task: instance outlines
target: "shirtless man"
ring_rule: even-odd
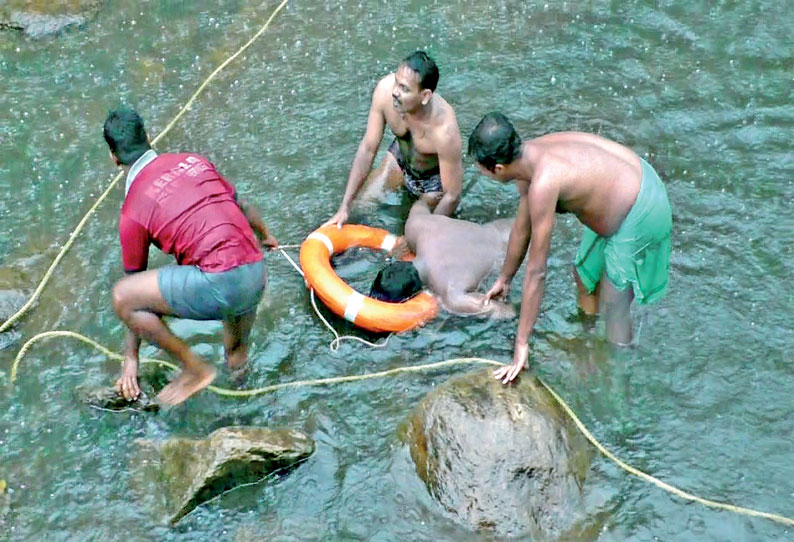
[[[381,270],[369,295],[384,301],[401,302],[419,292],[424,284],[437,296],[441,305],[450,312],[465,315],[488,315],[499,318],[510,318],[516,314],[511,306],[497,301],[486,303],[485,294],[475,292],[483,279],[503,261],[513,220],[503,219],[481,225],[432,213],[426,200],[418,200],[412,207],[405,227],[404,246],[417,256],[412,262],[397,262]]]
[[[543,293],[551,235],[556,213],[573,213],[585,226],[584,236],[576,257],[574,275],[578,290],[580,307],[585,313],[596,314],[600,308],[605,318],[607,337],[610,342],[626,346],[632,339],[630,307],[633,298],[640,303],[655,302],[666,294],[671,248],[672,214],[665,187],[652,167],[628,148],[595,135],[573,132],[549,134],[523,143],[509,120],[500,113],[490,113],[481,120],[470,136],[468,150],[483,173],[500,182],[516,181],[520,200],[501,274],[486,295],[488,299],[506,296],[513,277],[529,249],[529,260],[523,286],[521,308],[512,364],[496,370],[493,376],[505,383],[512,381],[527,364],[529,351],[528,340],[537,318]]]
[[[422,51],[413,53],[404,59],[395,73],[390,74],[380,80],[374,91],[365,134],[359,146],[350,171],[343,199],[336,213],[323,225],[336,224],[340,227],[348,220],[351,204],[368,175],[387,125],[396,137],[378,170],[373,172],[367,184],[367,193],[382,192],[386,184],[395,189],[401,184],[415,197],[426,199],[435,213],[449,216],[456,210],[461,195],[462,173],[462,147],[458,124],[452,107],[435,91],[439,76],[438,68],[432,59]]]
[[[234,187],[219,174],[211,162],[198,154],[158,154],[150,147],[142,119],[133,109],[120,108],[109,113],[104,125],[104,137],[109,147],[111,159],[126,171],[126,187],[119,225],[123,264],[126,275],[114,285],[112,296],[114,309],[128,328],[125,346],[125,357],[117,387],[127,400],[136,399],[140,393],[138,382],[138,357],[141,338],[157,344],[182,363],[184,369],[157,396],[164,403],[177,404],[204,388],[214,379],[216,371],[170,331],[162,320],[165,315],[201,320],[223,320],[226,359],[231,370],[241,368],[248,360],[248,339],[266,282],[265,262],[261,247],[276,247],[278,243],[268,231],[259,213],[253,206],[238,199]],[[150,243],[177,257],[177,265],[147,271]]]

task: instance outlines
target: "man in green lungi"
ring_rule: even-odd
[[[552,133],[523,143],[510,121],[500,113],[490,113],[481,120],[469,138],[469,152],[483,173],[500,182],[516,181],[520,198],[516,220],[511,232],[507,252],[500,276],[486,295],[486,299],[505,297],[512,279],[529,249],[529,259],[523,286],[521,309],[512,364],[496,370],[494,376],[506,383],[512,381],[527,364],[529,349],[528,340],[537,318],[543,293],[551,235],[556,213],[574,213],[586,228],[575,262],[574,274],[579,294],[579,306],[587,314],[603,313],[608,340],[619,345],[628,345],[632,338],[630,306],[634,299],[641,304],[657,301],[666,293],[671,249],[672,214],[665,187],[652,167],[627,147],[592,134],[573,132]]]

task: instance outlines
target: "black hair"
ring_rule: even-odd
[[[513,125],[506,116],[498,112],[491,112],[484,116],[471,133],[468,144],[468,152],[477,162],[493,173],[496,164],[508,165],[521,155],[521,139]]]
[[[373,298],[382,301],[398,303],[408,300],[418,294],[422,289],[422,282],[418,272],[411,262],[398,261],[390,264],[380,270],[373,284],[369,295]]]
[[[143,121],[136,111],[125,106],[109,112],[104,123],[103,132],[104,137],[110,149],[123,165],[131,165],[142,155],[151,148],[148,141]]]
[[[422,51],[417,51],[404,58],[401,64],[406,66],[419,75],[421,89],[428,89],[434,93],[439,79],[439,70],[434,60]]]

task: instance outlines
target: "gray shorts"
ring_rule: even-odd
[[[254,311],[262,296],[266,283],[266,270],[264,260],[216,273],[203,272],[198,267],[175,265],[158,269],[157,278],[161,295],[177,317],[198,320],[223,320]]]

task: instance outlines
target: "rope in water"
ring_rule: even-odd
[[[593,436],[563,399],[548,385],[539,379],[541,383],[561,406],[586,438],[601,453],[625,471],[683,499],[696,502],[706,506],[745,515],[764,518],[794,527],[794,519],[775,514],[768,513],[702,498],[679,489],[627,464],[610,452]],[[422,372],[451,366],[471,363],[501,365],[498,361],[481,358],[456,358],[439,362],[415,366],[406,366],[379,372],[331,378],[295,381],[246,390],[233,390],[210,385],[207,389],[219,395],[229,397],[251,397],[284,389],[327,385],[381,378],[407,372]],[[70,249],[90,217],[110,193],[124,173],[119,172],[77,225],[55,258],[32,295],[20,309],[0,325],[0,333],[6,331],[22,317],[38,299],[65,255]],[[283,0],[256,34],[239,49],[216,68],[204,81],[161,133],[152,140],[153,146],[164,137],[187,111],[211,80],[242,53],[265,32],[275,17],[289,1]],[[56,337],[72,338],[88,344],[109,358],[123,361],[123,356],[111,351],[93,340],[75,332],[55,330],[38,334],[26,342],[15,357],[12,367],[10,381],[15,382],[19,364],[34,343]],[[373,343],[354,336],[340,336],[320,312],[316,304],[313,288],[311,289],[311,302],[316,312],[325,325],[336,336],[330,344],[331,350],[336,351],[341,341],[347,339],[359,341],[373,347],[385,347],[389,337],[382,343]],[[178,371],[177,366],[168,361],[152,358],[142,358],[139,362],[157,364]],[[303,275],[301,270],[283,249],[295,246],[285,246],[280,248],[283,256]],[[466,192],[472,188],[476,181],[467,186]]]
[[[589,442],[603,455],[625,471],[685,500],[696,502],[708,507],[724,510],[743,515],[768,519],[777,523],[794,526],[794,519],[779,515],[706,499],[679,489],[626,463],[604,447],[591,433],[571,408],[548,384],[539,378],[540,382],[558,403]],[[484,358],[467,357],[414,366],[405,366],[378,372],[329,378],[302,380],[277,384],[253,389],[243,390],[226,389],[210,385],[207,389],[212,392],[225,397],[246,398],[273,392],[278,390],[322,386],[383,378],[403,373],[411,373],[424,372],[452,366],[468,364],[483,364],[497,366],[504,365],[497,361]],[[13,383],[16,378],[19,363],[34,343],[56,337],[67,337],[86,343],[110,358],[122,361],[124,357],[111,351],[88,337],[69,331],[56,330],[38,334],[26,342],[20,350],[13,363],[10,378]],[[171,369],[178,370],[177,366],[168,361],[151,358],[141,358],[141,363],[161,365]]]
[[[333,327],[321,313],[316,303],[314,289],[310,288],[310,297],[311,303],[317,315],[326,327],[335,337],[328,346],[333,352],[337,351],[342,340],[350,340],[359,342],[374,348],[383,348],[388,344],[391,334],[381,343],[374,343],[358,337],[349,335],[347,336],[340,336]],[[283,245],[279,247],[280,252],[301,276],[305,278],[304,272],[289,255],[284,249],[298,247],[301,245]]]
[[[17,322],[30,308],[39,297],[65,255],[70,249],[90,217],[111,192],[123,175],[123,172],[119,172],[77,225],[55,258],[37,287],[23,306],[9,318],[0,325],[0,333],[4,332]],[[153,146],[167,134],[181,117],[188,111],[195,100],[200,95],[211,80],[242,53],[265,32],[275,17],[289,1],[283,0],[279,6],[275,9],[265,23],[253,37],[216,68],[203,82],[162,132],[155,137],[151,142]]]

